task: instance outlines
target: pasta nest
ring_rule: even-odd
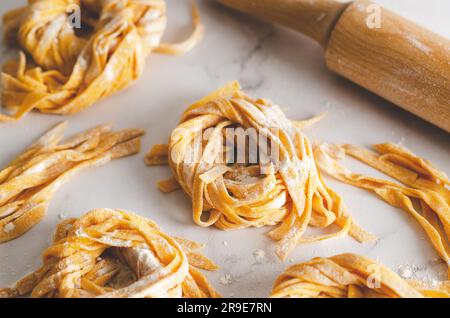
[[[43,266],[22,279],[12,288],[0,289],[0,297],[14,297],[31,294],[32,297],[54,297],[63,298],[96,297],[114,298],[143,297],[217,297],[218,295],[198,269],[215,270],[217,266],[200,254],[193,252],[202,245],[187,240],[171,237],[160,230],[157,225],[150,220],[126,211],[106,209],[98,209],[89,212],[78,219],[68,219],[59,224],[54,235],[53,244],[43,252]]]
[[[423,283],[412,281],[406,281],[385,266],[365,257],[354,254],[343,254],[327,258],[316,258],[310,261],[292,266],[276,279],[272,292],[271,297],[278,298],[298,297],[305,298],[418,298],[426,297],[439,298],[450,298],[450,281],[446,281],[435,284],[432,288]]]
[[[270,237],[278,242],[277,253],[282,260],[296,244],[322,240],[349,234],[359,241],[373,240],[372,236],[360,228],[353,220],[338,194],[325,185],[316,166],[310,142],[300,129],[305,123],[289,121],[279,107],[263,99],[254,100],[242,92],[238,83],[233,82],[192,105],[185,111],[179,124],[172,133],[168,145],[156,145],[147,156],[146,160],[148,165],[169,164],[175,178],[158,184],[163,191],[175,190],[179,185],[192,200],[194,222],[203,227],[214,225],[222,230],[228,230],[279,224],[277,228],[269,233]],[[229,146],[230,139],[227,135],[227,128],[236,129],[253,129],[257,132],[258,143],[265,138],[270,145],[265,152],[262,146],[253,163],[248,159],[252,156],[245,145],[236,143]],[[341,229],[331,234],[308,237],[303,237],[308,225],[324,228],[336,225]],[[243,163],[236,160],[229,161],[222,159],[232,152],[245,154]]]
[[[75,135],[61,142],[68,123],[63,122],[45,134],[29,147],[0,172],[0,243],[15,239],[23,234],[40,222],[46,213],[54,193],[69,179],[81,171],[87,168],[106,164],[112,160],[136,154],[140,151],[141,138],[145,131],[138,129],[125,129],[118,131],[113,131],[111,124],[103,124]]]
[[[46,113],[59,114],[73,114],[90,106],[98,100],[126,87],[142,75],[146,56],[153,52],[172,54],[183,54],[192,48],[201,40],[204,30],[195,7],[193,11],[195,30],[187,40],[178,44],[165,44],[160,42],[167,24],[165,1],[161,0],[29,0],[27,6],[7,12],[3,18],[5,38],[8,46],[19,47],[21,51],[19,60],[11,60],[4,65],[2,77],[4,106],[14,113],[10,116],[0,114],[0,121],[17,120],[33,109]],[[25,53],[33,60],[28,62]]]

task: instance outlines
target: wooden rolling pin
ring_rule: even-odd
[[[326,62],[329,69],[341,75],[443,129],[450,133],[450,41],[404,18],[369,1],[357,1],[344,3],[333,0],[219,0],[225,5],[250,14],[265,20],[286,26],[302,33],[317,41],[325,50]]]

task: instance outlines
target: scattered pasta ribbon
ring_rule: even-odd
[[[373,145],[376,152],[352,145],[336,145],[322,144],[315,148],[315,154],[318,165],[323,171],[336,179],[351,185],[372,191],[389,204],[395,207],[400,208],[411,214],[423,228],[437,252],[450,269],[450,192],[448,188],[450,184],[448,177],[429,162],[415,155],[403,147],[390,143]],[[381,179],[353,173],[337,161],[343,158],[346,154],[393,178],[397,180],[402,184]]]
[[[268,234],[273,240],[278,241],[277,254],[283,260],[296,244],[318,241],[349,234],[360,242],[373,240],[373,236],[361,229],[353,220],[343,203],[339,195],[325,185],[316,167],[310,143],[295,123],[288,120],[278,106],[262,99],[254,100],[244,94],[237,82],[232,82],[191,106],[184,112],[181,122],[171,135],[169,145],[155,145],[146,158],[146,164],[151,165],[169,164],[175,177],[157,184],[164,193],[180,188],[192,199],[193,217],[196,224],[205,227],[213,225],[224,230],[229,230],[280,224]],[[237,130],[252,128],[258,133],[258,142],[263,144],[262,137],[271,142],[271,151],[260,152],[258,161],[251,163],[244,143],[243,147],[227,146],[233,137],[227,136],[229,128]],[[303,237],[308,225],[325,229],[334,225],[341,229],[331,234],[309,237]],[[245,153],[245,162],[225,162],[221,160],[234,150],[238,153]],[[205,131],[211,132],[205,141]],[[261,160],[265,156],[267,160]]]
[[[304,120],[300,121],[295,121],[293,122],[296,127],[300,129],[304,129],[314,125],[319,122],[323,119],[328,115],[328,112],[324,112],[320,114],[309,119]]]
[[[23,278],[12,288],[0,289],[0,298],[8,298],[28,295],[32,297],[63,298],[90,298],[94,297],[113,298],[139,298],[184,297],[188,298],[219,297],[199,269],[211,271],[218,269],[214,263],[202,255],[194,252],[203,245],[188,240],[171,237],[160,230],[157,225],[150,220],[126,211],[96,208],[78,219],[67,219],[57,226],[52,245],[43,252],[43,265],[39,269]]]
[[[425,297],[434,298],[450,298],[450,281],[441,282],[431,287],[422,282],[406,281],[385,266],[365,257],[354,254],[342,254],[328,258],[315,258],[311,261],[291,266],[280,276],[276,280],[271,294],[272,298],[421,298]]]
[[[18,60],[11,60],[4,65],[2,74],[4,107],[13,112],[11,116],[0,114],[0,121],[11,121],[19,119],[35,108],[44,113],[67,115],[76,113],[90,106],[99,100],[127,87],[142,74],[147,56],[153,52],[181,55],[189,51],[202,39],[204,32],[197,9],[193,7],[194,33],[183,42],[176,44],[160,43],[167,24],[165,0],[29,0],[28,5],[6,13],[3,19],[6,43],[13,47],[19,47],[22,51]]]
[[[139,129],[126,129],[116,132],[112,131],[111,125],[105,124],[78,134],[61,143],[67,123],[63,122],[44,135],[27,149],[0,172],[0,243],[15,239],[26,232],[39,222],[46,214],[51,198],[58,188],[62,186],[64,182],[80,171],[89,167],[103,165],[114,159],[132,155],[140,152],[140,137],[145,133]]]

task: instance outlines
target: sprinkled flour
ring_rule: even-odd
[[[219,280],[222,285],[230,285],[233,281],[233,280],[230,274],[225,274],[224,276],[220,277],[220,280]]]
[[[259,250],[255,250],[253,253],[254,258],[257,264],[258,264],[262,263],[265,259],[266,255],[265,251],[264,251],[260,249]]]
[[[402,278],[406,279],[410,279],[412,278],[414,274],[413,268],[414,267],[406,265],[408,266],[400,266],[398,270],[398,273]]]

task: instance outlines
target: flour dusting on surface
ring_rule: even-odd
[[[255,261],[258,264],[260,264],[265,260],[266,256],[266,252],[260,249],[254,251],[253,254]]]
[[[398,273],[402,278],[406,279],[410,279],[412,278],[414,274],[413,268],[414,267],[406,265],[408,266],[400,266],[398,270]]]
[[[230,274],[225,274],[224,276],[220,277],[220,280],[219,280],[222,285],[230,285],[233,281],[233,280]]]

